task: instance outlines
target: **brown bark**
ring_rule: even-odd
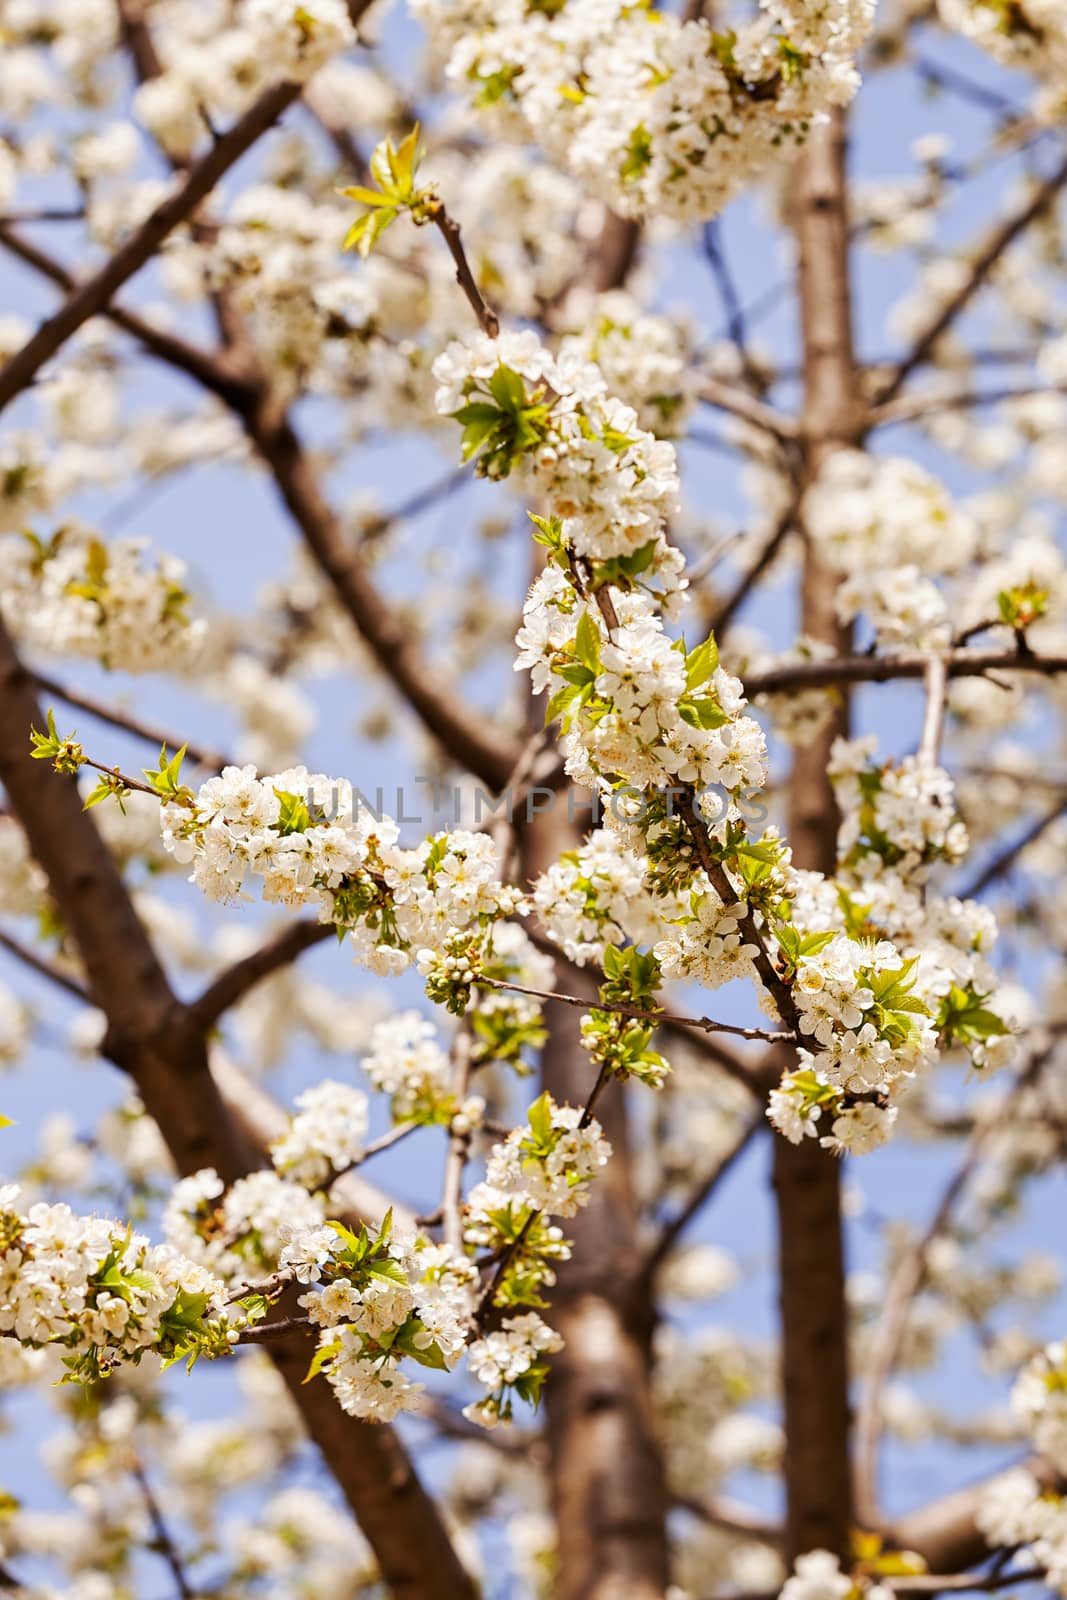
[[[779,1137],[774,1140],[774,1184],[778,1216],[783,1395],[785,1428],[786,1544],[788,1558],[817,1547],[847,1556],[851,1518],[847,1328],[839,1163],[810,1138],[796,1147]],[[814,135],[798,170],[794,226],[804,348],[805,398],[802,417],[802,481],[808,481],[834,446],[859,440],[863,412],[856,389],[851,330],[843,120]],[[848,728],[847,704],[843,702],[827,729],[797,753],[790,782],[789,831],[795,866],[830,873],[835,869],[837,814],[827,770],[830,743]],[[801,631],[848,654],[848,634],[836,621],[833,580],[808,544],[801,579]]]
[[[990,1557],[990,1545],[976,1524],[976,1515],[992,1481],[988,1477],[929,1503],[899,1519],[888,1530],[888,1537],[900,1548],[916,1551],[924,1557],[931,1573],[953,1574],[981,1564]],[[1021,1463],[1043,1487],[1062,1495],[1067,1484],[1042,1458],[1034,1456]]]
[[[563,1226],[574,1243],[574,1259],[561,1267],[548,1318],[565,1340],[545,1389],[545,1411],[559,1564],[553,1600],[662,1600],[669,1578],[663,1462],[652,1416],[649,1378],[652,1307],[641,1269],[634,1198],[631,1190],[626,1107],[620,1084],[610,1084],[598,1101],[596,1114],[615,1153],[594,1184],[589,1206]],[[580,1012],[551,1002],[544,1008],[549,1037],[542,1054],[542,1084],[557,1101],[580,1105],[587,1099],[596,1071],[580,1043]],[[563,798],[523,828],[519,839],[522,880],[527,881],[580,842]],[[591,978],[580,973],[569,981],[596,997]]]
[[[44,725],[30,679],[0,622],[0,779],[82,958],[91,995],[108,1017],[107,1054],[132,1075],[149,1113],[156,1119],[180,1173],[211,1165],[229,1182],[262,1163],[262,1146],[255,1148],[228,1110],[209,1069],[204,1033],[177,1000],[132,906],[116,866],[82,804],[75,783],[29,757],[29,728]],[[325,1383],[302,1384],[309,1360],[309,1342],[302,1333],[271,1343],[270,1353],[371,1545],[391,1592],[404,1600],[474,1600],[476,1588],[456,1556],[438,1512],[392,1430],[345,1417]]]

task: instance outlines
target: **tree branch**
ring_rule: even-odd
[[[750,395],[739,387],[706,376],[701,381],[698,393],[700,400],[712,407],[727,412],[748,424],[769,434],[780,442],[793,443],[799,435],[799,428],[794,419]]]
[[[977,408],[1038,396],[1054,395],[1067,396],[1067,384],[1033,384],[1009,386],[993,390],[978,390],[970,389],[902,397],[895,402],[877,407],[872,416],[872,428],[916,421],[926,416],[950,410]]]
[[[216,395],[238,417],[272,475],[283,500],[315,560],[385,674],[449,755],[495,790],[506,782],[520,747],[476,709],[462,705],[456,693],[424,659],[409,632],[378,591],[359,548],[351,543],[332,507],[321,492],[290,419],[275,406],[262,373],[248,370],[247,357],[209,353],[159,330],[135,314],[118,307],[105,311],[114,324],[134,336],[149,353],[180,370]],[[53,281],[69,282],[69,274],[32,244],[0,228],[0,243]]]
[[[220,973],[187,1009],[192,1024],[206,1033],[215,1026],[223,1014],[237,1004],[258,984],[295,960],[304,952],[336,936],[334,925],[302,920],[293,923],[255,950]]]
[[[945,657],[936,653],[929,656],[924,674],[926,705],[923,724],[917,752],[917,759],[920,765],[936,766],[939,758],[945,716],[947,679]]]
[[[864,683],[882,683],[905,679],[921,679],[926,675],[930,658],[929,652],[910,651],[888,656],[862,656],[844,655],[824,660],[793,663],[747,676],[744,688],[749,695],[796,692],[811,688]],[[959,648],[945,652],[943,658],[948,678],[982,676],[992,672],[1015,672],[1049,676],[1067,672],[1067,655],[1045,655],[1019,650],[975,650]]]
[[[474,277],[463,245],[460,227],[441,202],[436,202],[431,212],[432,220],[441,234],[451,254],[456,270],[456,280],[467,299],[483,332],[491,338],[497,338],[500,330],[499,319],[485,299]]]
[[[851,1537],[852,1489],[849,1450],[849,1372],[840,1165],[812,1139],[796,1146],[778,1136],[771,1141],[777,1224],[785,1436],[786,1561],[810,1549],[825,1548],[847,1561]],[[835,449],[860,443],[866,426],[866,407],[858,385],[853,347],[847,194],[845,113],[835,112],[828,124],[814,131],[796,170],[796,207],[793,218],[804,359],[803,443],[799,495]],[[796,750],[789,782],[788,830],[794,867],[831,875],[836,867],[837,809],[827,770],[831,741],[849,732],[848,704],[843,698],[824,728]],[[836,618],[834,578],[822,565],[812,541],[806,540],[800,586],[800,631],[829,645],[839,656],[849,651],[849,635]]]
[[[131,336],[149,353],[192,379],[233,409],[248,401],[254,389],[248,377],[228,353],[213,353],[163,329],[128,308],[109,304],[100,312],[117,327]],[[0,246],[39,274],[73,295],[78,281],[65,267],[31,241],[10,229],[0,226]]]
[[[883,407],[894,399],[914,371],[926,362],[937,343],[959,318],[983,286],[1005,252],[1056,200],[1067,181],[1067,158],[1064,158],[1052,174],[1039,185],[1029,200],[992,232],[974,258],[969,275],[951,297],[940,306],[917,336],[909,352],[896,367],[876,397],[876,406]]]
[[[1002,849],[960,893],[960,899],[976,899],[993,883],[1009,871],[1026,849],[1067,812],[1067,792],[1065,792],[1045,811],[1036,818],[1020,837]]]
[[[664,1225],[646,1256],[642,1272],[651,1279],[670,1255],[680,1236],[701,1210],[759,1133],[767,1127],[766,1119],[760,1113],[746,1124],[740,1136],[704,1178],[697,1184],[684,1204]]]
[[[105,310],[115,292],[146,263],[175,228],[188,219],[229,168],[271,127],[300,94],[300,85],[284,81],[265,91],[225,134],[193,165],[178,190],[157,206],[102,267],[71,294],[61,308],[40,326],[28,342],[0,370],[0,412],[31,383],[38,371],[86,321]]]

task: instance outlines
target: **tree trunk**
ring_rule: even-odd
[[[668,1582],[665,1475],[649,1397],[652,1308],[647,1290],[639,1290],[637,1223],[631,1185],[625,1098],[620,1085],[612,1082],[598,1101],[596,1113],[615,1154],[593,1185],[589,1205],[562,1226],[574,1243],[574,1258],[561,1266],[548,1317],[566,1343],[554,1360],[544,1399],[558,1545],[558,1568],[553,1600],[663,1600]],[[580,1043],[580,1011],[551,1003],[544,1007],[548,1038],[542,1053],[542,1084],[557,1101],[580,1105],[588,1098],[595,1070]],[[521,881],[528,881],[580,840],[562,792],[554,805],[521,829],[520,840]],[[568,988],[595,998],[595,985],[585,977],[568,977]]]
[[[786,1438],[785,1463],[787,1559],[817,1547],[847,1557],[852,1515],[845,1276],[840,1199],[840,1163],[808,1138],[799,1146],[774,1138],[774,1185],[778,1215],[783,1397]],[[809,482],[829,453],[842,444],[859,442],[863,429],[863,407],[857,391],[852,343],[845,171],[846,141],[843,117],[815,133],[798,169],[794,229],[804,352],[805,397],[802,418],[801,483]],[[848,730],[848,699],[843,698],[828,727],[796,754],[790,783],[789,830],[795,866],[832,874],[836,864],[837,812],[827,772],[830,745]],[[835,581],[806,542],[801,587],[801,631],[847,654],[850,634],[835,618]]]

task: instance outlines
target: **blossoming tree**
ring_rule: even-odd
[[[1067,25],[1055,2],[763,0],[754,8],[593,0],[411,0],[404,16],[358,0],[0,0],[0,247],[15,309],[0,316],[0,1049],[14,1112],[0,1204],[0,1372],[15,1440],[47,1429],[48,1485],[11,1459],[0,1509],[0,1585],[18,1594],[116,1600],[135,1595],[702,1600],[725,1594],[840,1600],[1041,1582],[1067,1594],[1067,1345],[1053,1341],[1057,1264],[1036,1249],[1064,1139],[1063,736],[1067,579],[1056,523],[1067,489],[1067,311],[1061,289]],[[709,1304],[738,1279],[774,1280],[781,1315],[772,1338]],[[740,213],[753,277],[784,241],[789,269],[769,297],[742,291],[726,229]],[[848,138],[871,127],[899,178],[849,177]],[[940,1404],[936,1379],[968,1360],[968,1416]],[[917,80],[931,94],[918,140],[896,132]],[[748,1218],[773,1209],[773,1259],[754,1263]],[[745,1183],[744,1221],[720,1231],[715,1204]],[[857,284],[878,308],[854,327]]]

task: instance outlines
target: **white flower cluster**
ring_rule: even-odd
[[[355,31],[343,0],[244,0],[240,15],[241,21],[249,30],[257,55],[270,74],[302,82],[310,77],[334,55],[355,44]]]
[[[546,1092],[530,1107],[528,1126],[514,1128],[505,1142],[493,1146],[488,1160],[485,1180],[470,1191],[467,1202],[468,1222],[466,1241],[479,1246],[488,1243],[494,1227],[493,1213],[510,1208],[514,1212],[571,1218],[588,1202],[590,1182],[611,1157],[611,1147],[594,1117],[583,1124],[579,1108],[556,1104]]]
[[[851,741],[835,740],[829,770],[842,819],[838,840],[838,857],[861,883],[870,876],[878,877],[887,864],[902,878],[915,878],[937,860],[955,864],[963,860],[969,847],[968,831],[955,810],[953,781],[943,768],[923,763],[913,756],[879,766],[871,760],[878,744],[875,735]]]
[[[712,216],[751,177],[801,144],[812,121],[851,99],[859,82],[853,58],[871,26],[872,0],[834,0],[828,5],[806,0],[762,0],[759,19],[728,34],[717,34],[704,22],[681,22],[675,15],[615,0],[563,0],[548,7],[526,0],[416,0],[413,8],[437,44],[450,50],[448,75],[520,140],[536,138],[556,162],[624,215],[661,212],[687,221]]]
[[[740,928],[740,920],[748,909],[742,901],[725,907],[701,873],[695,880],[690,900],[690,914],[687,919],[677,918],[681,928],[655,942],[654,952],[664,978],[697,981],[709,988],[717,988],[737,978],[755,978],[752,959],[757,953],[756,945],[746,942]]]
[[[149,1349],[167,1358],[196,1347],[223,1354],[234,1336],[227,1323],[224,1286],[214,1274],[168,1245],[156,1246],[124,1225],[103,1218],[78,1216],[66,1205],[33,1204],[22,1210],[17,1186],[0,1188],[0,1331],[31,1347],[54,1343],[64,1346],[68,1367],[79,1377],[95,1380],[123,1362],[138,1363]]]
[[[507,1389],[520,1387],[532,1374],[537,1374],[543,1356],[561,1349],[564,1341],[535,1311],[503,1318],[500,1328],[470,1345],[468,1352],[468,1365],[473,1377],[492,1392],[480,1400],[464,1408],[464,1415],[489,1429],[511,1418]]]
[[[464,408],[511,398],[500,370],[513,375],[515,403],[522,408],[543,403],[544,411],[532,419],[540,437],[523,463],[529,481],[548,498],[564,523],[564,540],[579,556],[601,559],[630,555],[651,542],[656,545],[655,564],[666,574],[681,567],[681,558],[663,545],[662,523],[677,507],[679,483],[675,449],[639,426],[634,409],[610,395],[603,375],[578,347],[554,357],[532,331],[505,333],[495,340],[482,332],[451,343],[433,364],[438,413],[464,418]],[[487,476],[505,476],[515,463],[510,455],[482,457]]]
[[[776,1127],[796,1143],[830,1125],[821,1142],[832,1150],[859,1153],[887,1139],[897,1116],[897,1100],[910,1079],[933,1064],[943,1049],[964,1048],[977,1068],[994,1068],[1009,1062],[1015,1051],[1012,1019],[989,956],[996,937],[995,921],[983,906],[933,894],[925,882],[934,861],[958,862],[967,847],[966,831],[956,816],[949,774],[910,758],[880,766],[873,761],[874,739],[835,742],[829,768],[842,813],[837,878],[831,882],[811,873],[790,874],[793,922],[806,934],[799,946],[792,992],[799,1011],[801,1031],[820,1048],[801,1052],[801,1070],[786,1076],[771,1097],[769,1116]],[[850,1104],[843,1096],[863,1097]]]
[[[947,644],[951,632],[948,605],[934,578],[958,572],[974,557],[979,533],[974,519],[954,505],[944,486],[915,462],[899,457],[880,459],[860,451],[842,450],[831,455],[804,499],[804,522],[826,565],[844,576],[837,598],[839,616],[846,622],[863,612],[869,618],[881,645],[929,647]]]
[[[447,1102],[450,1092],[449,1058],[439,1045],[434,1025],[415,1011],[406,1011],[383,1020],[372,1029],[368,1053],[363,1056],[361,1065],[375,1089],[391,1096],[393,1121],[399,1122],[417,1117],[421,1120],[434,1120],[436,1111]]]
[[[838,1558],[826,1550],[815,1550],[797,1557],[793,1571],[781,1590],[780,1600],[858,1600],[891,1600],[894,1591],[890,1587],[879,1584],[863,1574],[853,1575],[842,1571]]]
[[[894,944],[882,940],[871,947],[838,933],[814,956],[801,960],[793,993],[799,1011],[801,1032],[819,1045],[818,1051],[798,1050],[800,1069],[786,1074],[771,1095],[767,1115],[774,1126],[794,1144],[817,1135],[824,1110],[830,1127],[820,1142],[834,1153],[861,1154],[878,1147],[890,1137],[898,1112],[894,1099],[907,1081],[936,1060],[936,1029],[924,1003],[915,999],[910,972]],[[846,1102],[844,1095],[863,1097]]]
[[[571,960],[582,966],[590,961],[602,963],[605,945],[621,946],[628,941],[646,944],[653,939],[669,909],[664,900],[653,901],[648,888],[646,858],[630,849],[620,833],[607,828],[594,829],[579,849],[564,854],[535,881],[531,895],[543,928]]]
[[[271,1157],[276,1170],[283,1176],[309,1189],[318,1189],[328,1184],[334,1176],[361,1160],[368,1125],[368,1108],[366,1095],[351,1086],[334,1080],[326,1080],[297,1096],[298,1113],[292,1117],[288,1131],[271,1146]]]
[[[640,429],[632,410],[607,396],[604,379],[595,366],[552,356],[530,332],[492,340],[483,334],[452,345],[435,364],[439,411],[456,417],[465,427],[468,453],[480,452],[480,471],[501,477],[521,465],[527,485],[552,508],[541,535],[556,556],[532,586],[523,610],[515,669],[531,668],[535,693],[555,684],[554,708],[575,724],[565,743],[569,775],[592,787],[620,778],[638,788],[685,783],[703,791],[752,788],[764,782],[764,735],[755,720],[744,716],[741,683],[720,668],[711,648],[688,657],[667,634],[656,602],[675,613],[682,598],[684,558],[666,540],[665,525],[677,495],[677,460],[673,445]],[[589,565],[594,585],[611,578],[616,622],[609,626],[600,609],[577,594],[572,563]],[[726,819],[728,796],[706,792],[701,803],[710,822]]]
[[[170,1193],[163,1216],[163,1231],[170,1245],[203,1264],[228,1283],[246,1282],[269,1276],[278,1269],[283,1252],[294,1235],[323,1225],[324,1201],[299,1184],[268,1170],[253,1172],[227,1188],[217,1173],[209,1167],[178,1181]]]
[[[996,1478],[987,1489],[975,1520],[992,1547],[1029,1547],[1025,1553],[1045,1571],[1049,1585],[1059,1593],[1067,1596],[1067,1497],[1038,1482],[1031,1472],[1020,1466]],[[1033,1448],[1060,1474],[1067,1472],[1067,1344],[1061,1341],[1049,1345],[1029,1362],[1020,1374],[1012,1394],[1012,1408],[1024,1423]]]
[[[206,620],[189,616],[190,597],[183,585],[185,564],[171,556],[145,561],[146,540],[122,539],[106,543],[82,525],[66,524],[47,542],[27,533],[0,535],[0,564],[5,575],[0,610],[8,627],[29,649],[88,657],[114,669],[136,672],[185,669],[194,666],[207,632]]]
[[[695,385],[691,363],[690,343],[682,326],[667,316],[647,313],[627,291],[615,290],[597,296],[583,308],[582,327],[564,336],[559,345],[560,362],[594,363],[602,374],[609,392],[635,411],[639,426],[661,438],[680,435],[696,401]]]
[[[579,713],[577,725],[568,743],[568,772],[593,787],[599,778],[621,777],[635,789],[688,785],[698,792],[704,816],[712,825],[726,819],[732,794],[761,788],[765,780],[765,736],[758,722],[742,713],[745,701],[740,681],[718,665],[698,683],[693,683],[688,660],[671,639],[645,596],[635,593],[619,597],[616,609],[620,625],[609,632],[597,612],[582,613],[595,622],[601,639],[594,697]],[[523,628],[528,631],[538,613],[536,583],[524,607]]]
[[[488,835],[459,830],[424,841],[414,849],[399,849],[397,824],[354,802],[352,784],[298,767],[261,779],[253,766],[226,767],[220,776],[208,780],[188,803],[179,798],[161,807],[164,844],[178,861],[192,864],[191,880],[212,900],[231,900],[239,894],[248,875],[262,879],[264,899],[285,905],[317,907],[320,918],[350,932],[357,959],[381,974],[406,970],[419,948],[435,949],[483,915],[510,915],[521,903],[521,896],[499,882],[495,845]]]
[[[1067,20],[1057,0],[983,0],[938,0],[937,11],[944,26],[969,38],[1005,66],[1034,73],[1040,81],[1033,108],[1040,119],[1053,123],[1062,114],[1067,98]]]
[[[1061,1473],[1067,1473],[1067,1342],[1061,1341],[1048,1345],[1021,1371],[1012,1394],[1012,1407],[1023,1418],[1035,1449]]]
[[[295,1270],[299,1280],[316,1286],[300,1298],[313,1325],[321,1329],[313,1370],[325,1373],[343,1410],[360,1418],[387,1421],[416,1402],[423,1386],[409,1379],[399,1364],[406,1358],[431,1367],[452,1369],[466,1347],[476,1303],[477,1268],[449,1246],[432,1244],[420,1236],[400,1237],[385,1227],[375,1241],[335,1223],[295,1236],[282,1255],[282,1266]]]

